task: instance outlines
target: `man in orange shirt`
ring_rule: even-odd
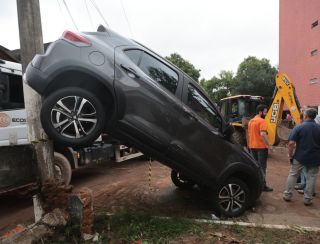
[[[250,149],[254,157],[259,163],[263,170],[266,176],[267,161],[268,155],[268,147],[269,145],[267,133],[267,125],[265,120],[264,119],[267,113],[267,108],[266,106],[261,104],[262,105],[258,105],[256,110],[257,114],[254,118],[249,121],[248,128],[248,146]],[[274,190],[272,188],[267,186],[265,180],[264,184],[265,183],[263,191],[270,192]]]

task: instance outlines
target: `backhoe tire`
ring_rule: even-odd
[[[232,134],[231,138],[231,142],[234,142],[232,143],[237,144],[243,146],[247,146],[245,132],[240,130],[234,130],[236,131]]]

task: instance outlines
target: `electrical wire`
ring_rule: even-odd
[[[93,31],[94,29],[92,18],[87,4],[87,0],[84,0],[85,5],[89,18],[91,25]]]
[[[121,5],[125,18],[129,28],[130,33],[132,38],[134,38],[130,23],[129,22],[127,15],[125,10],[124,5],[122,0],[120,0]]]
[[[77,31],[79,31],[79,30],[75,22],[69,9],[67,5],[65,0],[62,0],[64,4],[71,19]]]
[[[63,13],[61,5],[59,1],[60,0],[57,0],[60,12],[62,16],[62,17],[64,20],[66,27],[68,25],[65,15]]]
[[[103,20],[106,25],[110,28],[109,24],[108,24],[103,15],[97,6],[97,5],[94,0],[90,0],[92,4],[95,8],[96,9],[100,16]]]

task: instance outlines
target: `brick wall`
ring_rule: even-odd
[[[320,106],[320,0],[310,0],[306,1],[302,0],[280,0],[280,16],[279,65],[280,72],[287,73],[294,83],[298,97],[302,106],[308,105],[311,106]],[[317,79],[317,83],[311,84],[310,79]],[[318,51],[313,57],[310,53],[314,50]],[[312,24],[316,22],[318,20],[318,25],[312,28]]]

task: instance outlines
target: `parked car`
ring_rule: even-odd
[[[43,96],[44,101],[41,112],[41,119],[44,130],[55,141],[68,146],[83,146],[92,143],[102,132],[106,132],[115,138],[135,147],[173,169],[172,174],[173,183],[182,188],[191,188],[196,184],[210,190],[216,212],[232,217],[242,214],[248,206],[252,206],[262,192],[263,173],[253,158],[240,147],[231,143],[229,138],[233,131],[233,127],[224,122],[217,108],[198,84],[178,68],[146,47],[132,40],[127,39],[112,31],[100,26],[97,32],[74,33],[69,31],[64,32],[60,39],[51,44],[44,55],[36,55],[26,69],[26,83]]]
[[[24,101],[22,74],[21,64],[0,59],[0,153],[1,157],[0,164],[0,195],[27,195],[32,193],[38,186],[38,171],[33,149],[28,139],[27,116]],[[56,178],[63,180],[67,185],[71,183],[72,170],[94,163],[107,163],[111,161],[120,162],[137,157],[141,157],[142,153],[133,148],[121,144],[108,135],[104,134],[88,147],[78,148],[66,147],[53,141],[54,157],[54,171]]]

